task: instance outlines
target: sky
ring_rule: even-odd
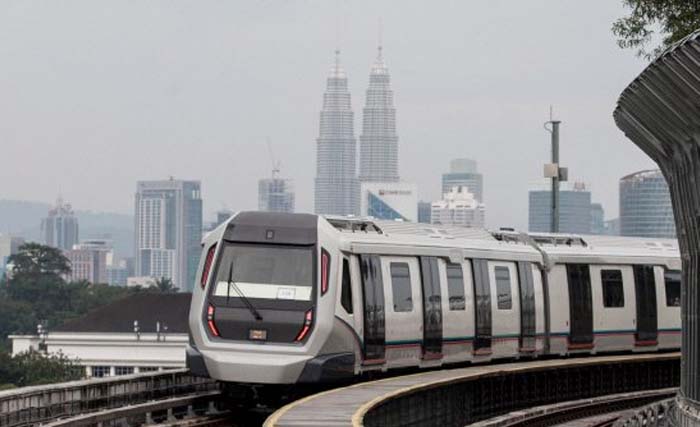
[[[0,199],[54,201],[59,193],[77,209],[132,213],[136,180],[175,178],[201,180],[206,221],[219,209],[256,209],[258,179],[270,176],[273,163],[265,141],[269,138],[275,160],[281,162],[282,176],[295,180],[297,211],[312,211],[316,140],[325,81],[337,47],[349,79],[357,139],[361,130],[361,113],[370,70],[380,38],[396,98],[400,179],[418,184],[420,199],[434,200],[440,197],[440,179],[453,157],[475,158],[484,181],[487,226],[527,228],[527,191],[542,179],[543,164],[549,162],[549,134],[543,128],[553,104],[555,117],[561,121],[561,164],[569,168],[569,179],[588,183],[594,201],[603,203],[607,219],[618,216],[618,179],[631,172],[654,167],[654,163],[617,130],[611,116],[619,93],[647,64],[632,52],[619,49],[610,30],[612,23],[626,12],[618,0],[320,1],[179,1],[5,0],[0,3]]]

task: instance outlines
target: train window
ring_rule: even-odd
[[[341,304],[348,314],[353,314],[352,295],[351,283],[350,270],[349,262],[347,258],[343,258],[343,265],[341,291]]]
[[[624,307],[624,296],[622,274],[621,270],[601,270],[601,277],[604,307],[611,308]]]
[[[497,292],[497,307],[501,310],[508,310],[512,309],[512,302],[511,287],[510,272],[507,267],[497,266],[495,269],[495,273]]]
[[[669,307],[679,307],[681,304],[681,272],[678,270],[666,270],[664,273],[665,286],[666,298],[666,305]]]
[[[390,267],[393,298],[394,312],[409,312],[413,310],[412,293],[409,268],[407,263],[391,263]]]
[[[450,310],[454,311],[457,310],[465,310],[465,295],[463,275],[462,267],[460,264],[448,263],[446,268],[447,274],[449,305]]]

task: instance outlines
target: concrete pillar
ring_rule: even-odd
[[[681,296],[682,342],[681,385],[677,399],[676,420],[681,427],[700,426],[700,30],[673,46],[648,66],[621,94],[614,115],[617,126],[636,144],[658,164],[669,184],[682,260],[682,289]]]

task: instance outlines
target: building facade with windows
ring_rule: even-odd
[[[0,278],[2,278],[6,273],[7,266],[10,256],[15,254],[19,252],[19,249],[25,242],[23,238],[6,235],[0,235]]]
[[[430,224],[431,222],[431,215],[432,203],[425,201],[419,201],[417,207],[418,211],[417,213],[418,217],[417,222],[421,223]]]
[[[77,219],[70,204],[66,203],[59,197],[55,206],[49,210],[47,217],[42,220],[41,225],[41,233],[43,240],[46,245],[65,250],[70,250],[73,246],[79,242],[79,227]]]
[[[590,233],[593,234],[599,234],[597,235],[605,234],[605,228],[604,209],[600,203],[591,203],[591,220]]]
[[[411,221],[416,222],[418,214],[417,209],[418,203],[416,186],[413,184],[400,182],[388,183],[377,183],[365,182],[361,184],[361,216],[367,216],[379,219]]]
[[[288,179],[274,177],[272,178],[259,180],[258,187],[258,210],[262,211],[271,212],[293,213],[295,210],[295,196],[293,182]]]
[[[455,186],[448,192],[444,194],[443,199],[432,203],[431,210],[431,224],[444,225],[462,226],[478,228],[483,228],[485,224],[485,207],[483,203],[479,202],[466,186]]]
[[[202,203],[199,181],[171,180],[155,181],[138,181],[135,199],[135,265],[136,275],[171,279],[175,285],[182,290],[191,290],[194,283],[200,255],[200,243],[202,235]]]
[[[620,235],[625,236],[669,238],[676,238],[675,224],[669,189],[665,179],[660,170],[645,170],[628,175],[620,179],[619,188],[620,228]]]
[[[563,233],[586,234],[591,234],[591,193],[586,188],[585,184],[580,182],[573,183],[563,183],[559,193],[560,206],[559,213],[559,232]],[[543,186],[542,189],[530,190],[529,195],[529,232],[550,232],[552,215],[551,206],[552,201],[551,191]]]
[[[450,171],[442,175],[442,194],[449,193],[455,187],[461,186],[467,188],[479,202],[483,202],[483,176],[477,170],[477,162],[471,159],[463,158],[453,159],[450,163]]]
[[[185,351],[188,340],[188,327],[187,323],[191,294],[184,293],[170,294],[154,294],[133,295],[97,309],[81,317],[54,328],[41,326],[36,335],[10,335],[13,356],[31,349],[55,353],[61,353],[72,359],[77,359],[79,364],[85,368],[85,377],[103,377],[185,367]]]
[[[71,266],[71,271],[66,278],[70,281],[85,281],[94,284],[100,284],[109,283],[107,272],[107,264],[108,256],[111,260],[112,245],[108,242],[103,240],[90,240],[74,245],[72,249],[64,252],[64,254],[69,261]]]
[[[356,215],[359,211],[359,183],[357,179],[356,160],[356,140],[354,134],[354,117],[352,108],[347,76],[345,71],[340,63],[340,51],[336,50],[335,55],[335,62],[327,78],[322,109],[320,113],[320,128],[317,140],[317,150],[315,188],[314,194],[315,202],[315,212],[319,214],[334,215]]]

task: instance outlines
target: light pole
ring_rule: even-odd
[[[552,114],[550,109],[550,120],[544,124],[545,129],[551,134],[551,163],[544,165],[544,178],[551,178],[551,213],[550,232],[555,233],[559,232],[559,210],[560,205],[559,196],[559,183],[567,181],[568,175],[568,169],[564,167],[559,167],[559,126],[562,122],[558,120],[552,120],[551,116]]]

